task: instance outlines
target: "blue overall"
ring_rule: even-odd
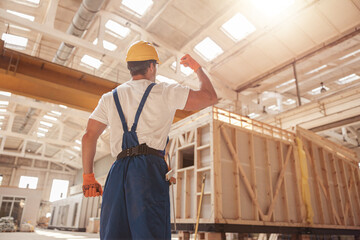
[[[165,179],[165,175],[167,171],[167,165],[162,157],[151,155],[139,155],[117,159],[113,164],[108,174],[104,188],[102,200],[100,223],[100,238],[103,240],[136,239],[171,239],[170,211],[169,190],[169,184]],[[131,131],[129,131],[118,97],[116,89],[112,91],[114,99],[122,124],[124,132],[122,143],[122,150],[139,145],[136,130],[139,118],[147,98],[152,88],[156,84],[152,83],[148,87],[145,92],[139,105]]]

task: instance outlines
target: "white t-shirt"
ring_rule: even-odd
[[[189,94],[189,88],[176,84],[159,83],[153,87],[146,101],[138,122],[136,131],[138,136],[139,144],[145,143],[150,147],[163,151],[166,145],[167,137],[171,127],[176,110],[184,108]],[[110,126],[110,145],[112,157],[116,157],[122,150],[123,127],[114,101],[112,92],[108,92],[102,96],[96,108],[90,116],[90,118],[98,121],[106,125]],[[145,80],[131,80],[117,87],[118,97],[130,132],[134,121],[136,112],[140,102],[146,89],[151,83],[151,81]]]

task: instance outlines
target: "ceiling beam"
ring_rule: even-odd
[[[309,129],[310,130],[314,132],[320,132],[324,131],[338,128],[343,126],[347,126],[355,123],[360,122],[360,115],[356,115],[358,116],[355,116],[337,121],[327,124],[316,127]]]

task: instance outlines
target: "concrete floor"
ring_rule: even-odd
[[[91,233],[79,232],[63,231],[57,230],[39,229],[35,229],[35,232],[0,232],[0,240],[100,240],[99,234]],[[178,240],[177,235],[172,237],[172,240]]]

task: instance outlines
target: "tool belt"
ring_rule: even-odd
[[[164,155],[158,150],[147,146],[146,143],[144,143],[124,150],[117,155],[117,159],[119,159],[131,156],[146,155],[154,155],[159,157],[164,158]]]

